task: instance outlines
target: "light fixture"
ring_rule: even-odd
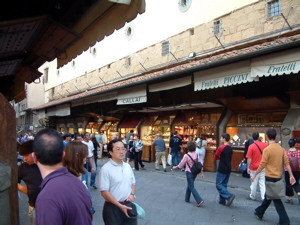
[[[190,58],[194,58],[196,55],[196,53],[194,52],[190,52],[192,53],[189,53],[188,57]]]

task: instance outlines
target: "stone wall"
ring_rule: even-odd
[[[240,46],[248,46],[258,41],[262,42],[270,38],[275,38],[288,32],[288,26],[281,15],[276,16],[271,18],[267,18],[267,10],[266,1],[261,0],[231,12],[231,13],[215,18],[221,20],[222,28],[222,33],[215,37],[213,33],[213,21],[201,24],[193,28],[189,28],[185,31],[171,37],[163,41],[170,41],[170,54],[165,56],[161,56],[162,42],[160,42],[141,50],[131,55],[118,60],[75,79],[73,79],[61,85],[55,87],[54,94],[49,101],[88,90],[92,88],[142,74],[145,70],[143,67],[148,71],[167,68],[174,64],[189,60],[188,56],[191,51],[197,53],[197,57],[206,57],[223,50],[223,48],[217,39],[218,38],[226,50]],[[295,27],[292,32],[300,32],[299,13],[299,0],[280,0],[281,11],[288,20],[290,25]],[[126,61],[128,57],[131,57],[131,64],[129,67]]]

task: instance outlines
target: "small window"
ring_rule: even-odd
[[[189,31],[191,36],[194,35],[194,28],[191,28]]]
[[[128,41],[132,39],[134,30],[132,24],[128,25],[125,29],[125,34],[126,38]]]
[[[56,73],[59,78],[59,74],[61,72],[57,69]]]
[[[44,69],[44,83],[48,83],[48,76],[49,68],[45,68],[47,69]]]
[[[213,31],[214,35],[222,34],[221,33],[222,29],[221,24],[221,20],[215,20],[214,23]]]
[[[179,11],[183,13],[187,11],[190,7],[192,2],[192,0],[179,0],[178,3],[178,7]]]
[[[107,66],[107,69],[110,69],[111,65],[109,63]]]
[[[166,41],[162,43],[162,56],[168,55],[170,52],[170,45],[169,41]]]
[[[97,51],[95,47],[91,47],[93,48],[90,48],[90,52],[95,58]]]
[[[126,57],[126,67],[130,67],[131,65],[131,61],[132,63],[131,58],[132,57],[128,57],[127,59]]]
[[[271,0],[273,1],[269,1],[267,4],[267,17],[269,18],[274,17],[280,14],[280,4],[279,0]]]
[[[72,68],[75,69],[75,60],[73,60],[72,63]]]

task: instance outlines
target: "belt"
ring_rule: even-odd
[[[129,201],[124,200],[126,201],[119,202],[120,204],[124,204]]]

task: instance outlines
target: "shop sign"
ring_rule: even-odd
[[[278,64],[262,66],[254,66],[252,69],[251,73],[251,77],[253,77],[260,76],[258,77],[266,76],[270,76],[281,75],[285,74],[298,73],[300,70],[300,61],[293,61],[295,62],[290,62]]]
[[[136,104],[146,102],[147,100],[146,96],[141,96],[143,97],[134,97],[122,99],[118,99],[117,105],[133,104]]]
[[[225,86],[229,86],[247,82],[254,81],[254,79],[252,78],[250,78],[250,74],[248,73],[243,73],[239,74],[228,76],[217,78],[211,80],[207,80],[199,82],[197,82],[198,87],[197,88],[198,90],[202,90],[216,88]]]

